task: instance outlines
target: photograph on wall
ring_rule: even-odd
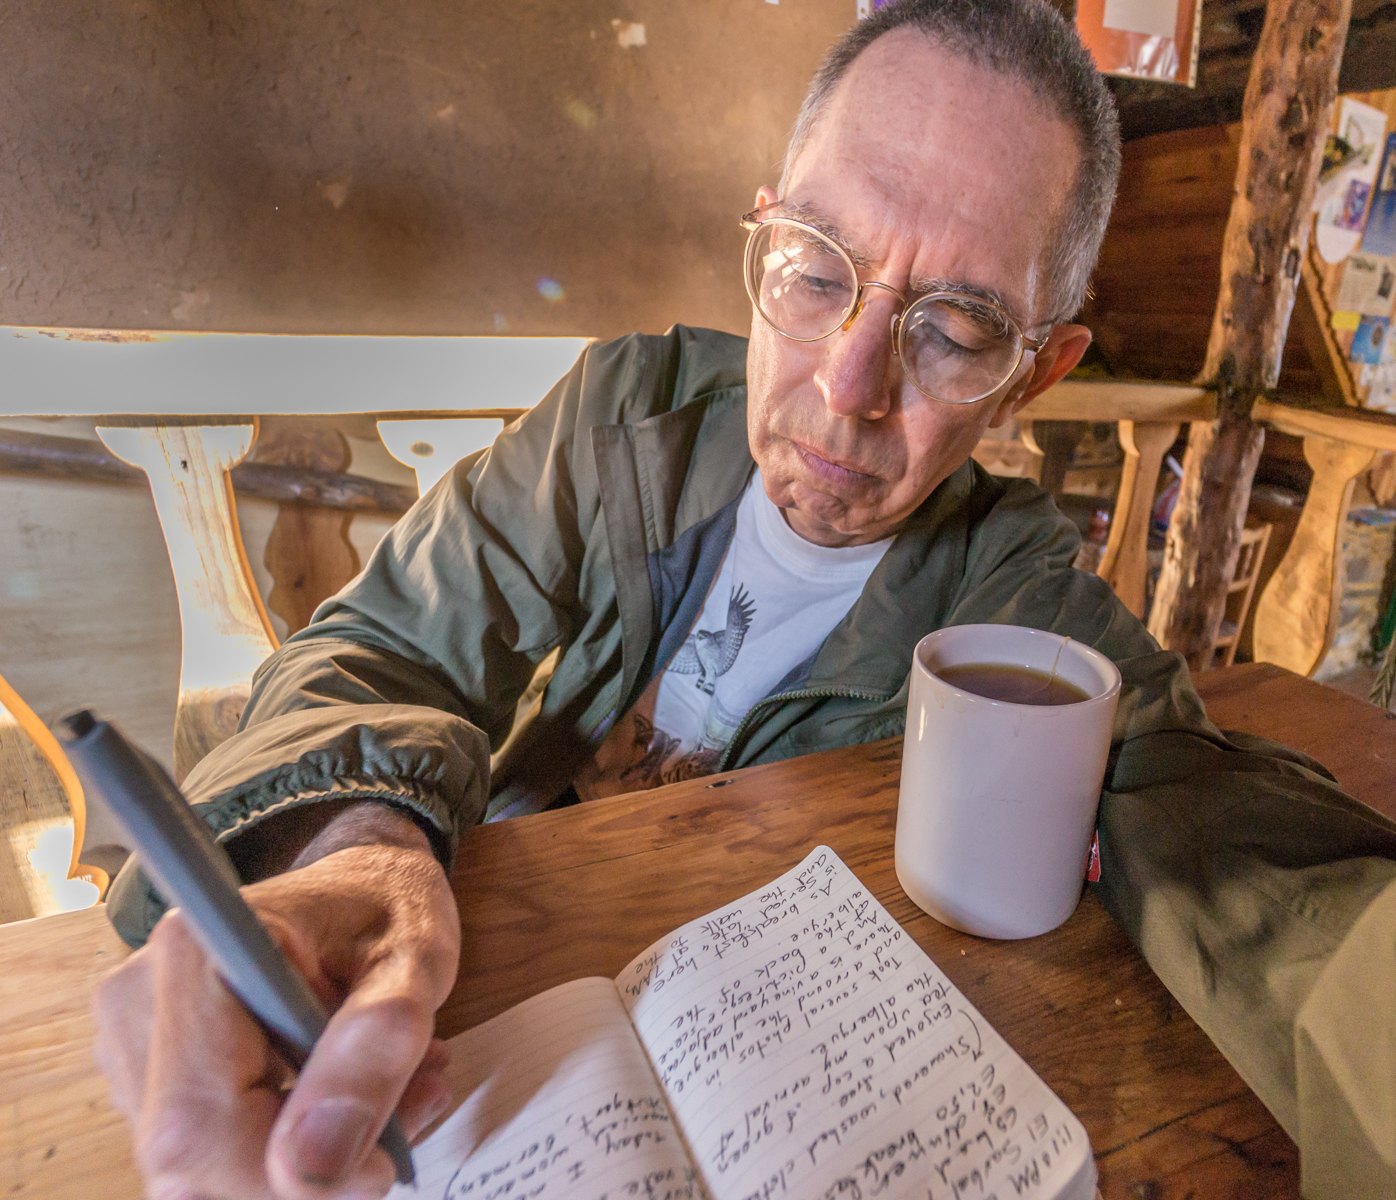
[[[1389,318],[1368,316],[1362,318],[1354,335],[1349,354],[1350,361],[1356,364],[1364,364],[1375,366],[1380,363],[1383,347],[1389,327]]]
[[[1335,224],[1338,228],[1361,233],[1368,200],[1371,194],[1371,184],[1360,180],[1350,181]]]

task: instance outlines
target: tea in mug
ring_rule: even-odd
[[[1042,671],[1008,664],[978,663],[942,667],[934,673],[951,686],[991,699],[1019,704],[1043,706],[1077,703],[1089,699],[1088,693],[1058,676]]]

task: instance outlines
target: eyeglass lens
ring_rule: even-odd
[[[899,351],[905,368],[922,391],[945,402],[968,402],[993,392],[1006,381],[1019,362],[1021,343],[1018,332],[999,309],[969,297],[925,297],[906,311],[901,324]],[[764,318],[781,333],[796,340],[816,340],[834,333],[845,322],[857,298],[859,282],[848,259],[834,243],[804,224],[776,219],[764,223],[753,233],[747,259],[750,291]]]

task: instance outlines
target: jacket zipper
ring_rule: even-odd
[[[715,772],[730,770],[730,763],[739,751],[743,739],[763,709],[791,700],[833,698],[854,698],[863,700],[884,702],[892,698],[895,693],[885,693],[862,689],[843,687],[819,687],[793,690],[767,697],[757,702],[743,718],[719,759]]]

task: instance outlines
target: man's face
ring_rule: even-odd
[[[1070,130],[1018,84],[966,63],[907,29],[883,36],[861,55],[840,82],[790,172],[784,201],[845,245],[864,278],[886,282],[910,298],[932,287],[966,286],[995,295],[1026,332],[1041,337],[1052,301],[1043,273],[1080,157]],[[852,326],[814,343],[790,342],[754,313],[748,360],[748,434],[766,489],[796,532],[819,545],[851,545],[891,535],[944,479],[965,461],[987,427],[1003,423],[1022,404],[1073,366],[1090,339],[1080,326],[1058,326],[1043,351],[1026,354],[1015,375],[991,396],[971,404],[946,404],[925,396],[904,376],[888,330],[898,301],[883,288],[867,290],[865,308]],[[776,200],[775,192],[762,188],[757,204]]]

